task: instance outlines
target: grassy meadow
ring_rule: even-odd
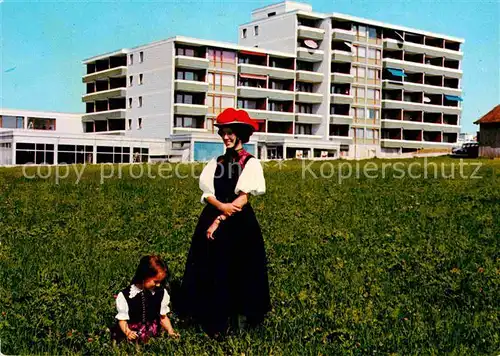
[[[434,165],[424,178],[424,159],[401,160],[397,170],[393,160],[315,162],[286,161],[283,167],[272,161],[265,166],[267,193],[251,200],[262,228],[268,256],[272,311],[261,328],[232,334],[223,341],[211,340],[192,326],[184,326],[174,313],[171,320],[182,338],[173,340],[163,337],[140,347],[124,344],[115,347],[110,341],[109,330],[116,314],[114,295],[128,284],[142,255],[157,252],[169,262],[172,286],[177,285],[182,276],[192,233],[202,208],[197,178],[160,178],[156,165],[122,166],[121,179],[116,165],[114,178],[107,167],[102,185],[100,166],[75,166],[84,172],[78,183],[75,172],[56,183],[53,167],[46,167],[39,173],[52,175],[48,178],[25,178],[22,168],[0,168],[0,333],[1,353],[8,354],[110,354],[151,353],[185,355],[323,355],[350,354],[404,355],[417,354],[492,355],[500,353],[500,161],[467,160],[460,177],[459,161],[448,158],[428,159]],[[203,165],[178,165],[176,169],[181,174],[199,173]],[[362,173],[347,178],[348,166],[362,170],[370,164],[369,178]],[[37,167],[25,169],[27,175],[37,175]],[[135,179],[141,169],[151,176]],[[411,174],[423,176],[414,179],[407,175],[411,163]],[[468,179],[472,173],[482,178]]]

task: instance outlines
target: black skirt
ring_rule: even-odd
[[[249,322],[258,323],[263,320],[264,316],[270,309],[270,301],[265,249],[261,230],[252,208],[249,203],[244,206],[242,210],[220,223],[214,234],[215,240],[207,240],[206,231],[220,213],[214,206],[207,204],[201,213],[191,244],[182,285],[182,303],[184,312],[197,320],[209,334],[223,331],[227,328],[228,318],[238,314],[246,316]]]

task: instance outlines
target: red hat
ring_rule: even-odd
[[[242,110],[237,110],[233,108],[227,108],[217,116],[216,121],[214,125],[219,127],[222,126],[236,124],[241,124],[249,126],[254,130],[258,130],[258,124],[255,120],[250,117],[246,111]]]

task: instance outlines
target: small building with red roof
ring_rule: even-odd
[[[480,126],[478,137],[479,146],[479,155],[483,157],[500,157],[500,104],[499,104],[486,114],[473,123],[481,125]]]

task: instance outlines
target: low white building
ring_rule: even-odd
[[[0,165],[41,164],[106,163],[118,163],[147,162],[151,160],[170,158],[166,155],[167,149],[165,140],[127,137],[119,135],[101,134],[95,133],[91,134],[83,132],[82,114],[32,111],[7,109],[0,109]]]

